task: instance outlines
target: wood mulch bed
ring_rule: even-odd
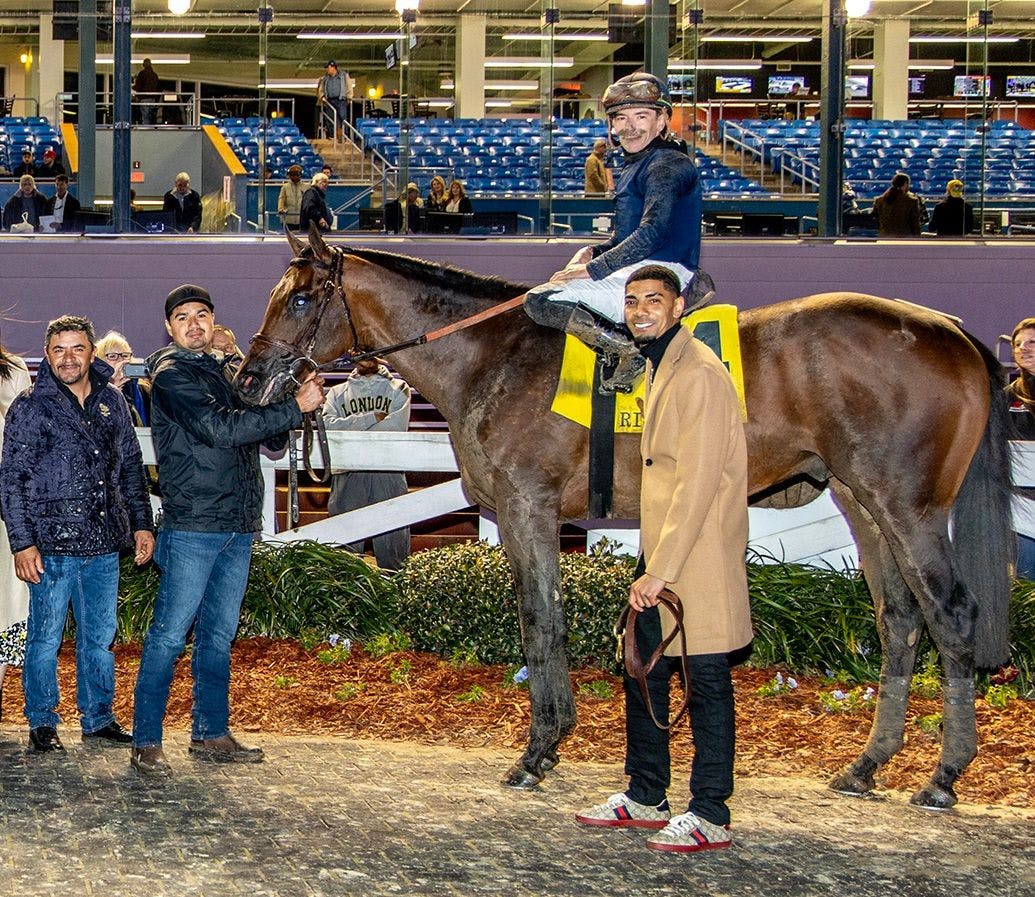
[[[233,649],[232,703],[234,729],[298,735],[331,735],[505,748],[520,752],[529,726],[528,692],[505,683],[508,667],[452,664],[432,655],[407,650],[374,660],[356,645],[346,660],[327,664],[316,657],[326,644],[307,651],[294,640],[241,639]],[[828,713],[820,708],[819,695],[836,687],[815,677],[799,676],[797,690],[771,698],[758,695],[758,688],[774,679],[773,669],[738,668],[734,674],[737,697],[737,774],[741,776],[788,775],[827,779],[855,757],[865,742],[873,713],[868,709],[847,713]],[[994,709],[978,698],[979,752],[956,787],[962,802],[1035,807],[1035,701],[1014,699],[1003,709]],[[562,749],[563,759],[621,762],[625,745],[621,680],[601,671],[581,670],[571,674],[578,705],[579,724]],[[925,782],[937,763],[938,744],[918,726],[918,719],[940,712],[940,701],[911,696],[905,748],[879,772],[880,786],[913,792]],[[140,655],[139,645],[116,648],[117,716],[128,726],[131,720],[132,690]],[[165,724],[172,728],[189,728],[191,699],[189,657],[179,660]],[[61,711],[67,728],[75,724],[74,645],[65,644],[60,659]],[[21,719],[22,694],[18,675],[11,675],[4,690],[4,720]],[[676,752],[691,749],[684,725],[672,745]],[[593,692],[609,690],[614,697],[599,697]]]

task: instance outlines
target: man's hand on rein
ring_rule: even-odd
[[[324,399],[324,378],[314,373],[301,385],[295,396],[295,400],[303,414],[314,411],[322,406]]]

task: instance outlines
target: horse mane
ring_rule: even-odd
[[[364,259],[401,276],[420,281],[425,284],[465,295],[475,299],[486,299],[496,301],[505,301],[527,292],[529,286],[512,283],[496,276],[483,276],[452,266],[373,249],[346,247],[348,254]]]

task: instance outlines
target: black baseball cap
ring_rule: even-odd
[[[333,67],[337,68],[337,63],[333,60],[329,60],[325,63],[325,67],[329,67],[333,66]]]
[[[209,293],[201,287],[191,284],[184,284],[171,291],[167,297],[165,305],[165,316],[168,321],[173,311],[180,305],[190,302],[197,302],[207,306],[210,311],[214,311],[214,306]]]

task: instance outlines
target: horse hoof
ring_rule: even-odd
[[[849,770],[844,770],[829,783],[828,787],[838,793],[850,796],[865,796],[871,793],[875,785],[872,776],[862,777],[857,775]]]
[[[503,785],[509,788],[525,790],[530,790],[536,787],[543,779],[543,775],[537,775],[527,769],[518,762],[508,771],[507,775],[502,781]]]
[[[959,800],[952,789],[929,782],[924,788],[914,794],[910,800],[911,804],[924,810],[941,812],[951,809]]]
[[[556,751],[549,751],[544,757],[540,765],[541,770],[545,773],[550,771],[556,767],[560,761],[560,757]]]

